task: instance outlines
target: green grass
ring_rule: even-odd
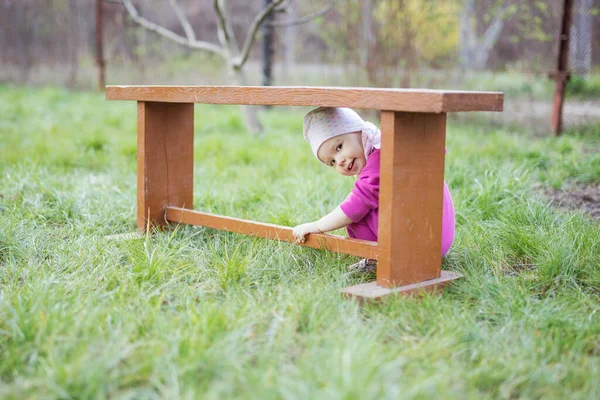
[[[559,187],[573,181],[600,182],[600,153],[582,150],[599,145],[600,129],[547,140],[478,126],[448,126],[447,178],[457,209],[457,239],[443,266],[466,275],[441,295],[415,299],[393,298],[383,304],[361,307],[338,296],[338,289],[371,279],[345,271],[353,257],[197,227],[182,227],[137,240],[112,242],[103,236],[135,230],[136,166],[135,103],[106,101],[97,93],[71,93],[56,89],[35,90],[3,86],[0,95],[0,398],[342,398],[346,399],[499,398],[552,398],[587,399],[600,398],[600,226],[581,213],[554,211],[539,194],[539,185]],[[315,219],[338,204],[352,186],[352,182],[317,164],[301,136],[302,109],[275,110],[263,116],[268,132],[260,139],[247,136],[236,107],[196,106],[194,208],[227,215],[287,225]]]
[[[568,82],[566,88],[566,93],[569,98],[597,100],[600,93],[600,73],[591,73],[586,76],[576,75],[577,74],[572,75]]]

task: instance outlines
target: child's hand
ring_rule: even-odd
[[[322,232],[317,228],[317,222],[312,222],[310,223],[302,224],[297,226],[293,228],[293,234],[297,242],[304,243],[305,241],[305,235],[312,233],[318,233]]]

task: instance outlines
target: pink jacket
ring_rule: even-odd
[[[351,192],[340,206],[343,212],[354,222],[346,227],[349,235],[354,238],[373,241],[377,241],[378,227],[379,186],[380,168],[380,150],[376,149],[369,155],[365,166],[359,175]],[[454,239],[455,229],[455,214],[453,202],[450,192],[445,182],[444,183],[442,222],[442,255],[445,255],[449,250]]]

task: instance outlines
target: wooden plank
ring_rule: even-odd
[[[295,243],[295,238],[292,233],[292,229],[288,227],[217,215],[176,207],[166,207],[166,220],[173,222],[201,226],[270,239]],[[336,252],[367,258],[378,259],[378,247],[376,242],[353,239],[336,235],[324,234],[308,234],[305,243],[296,243],[300,245],[320,249],[325,249]]]
[[[145,231],[148,226],[158,226],[167,225],[164,218],[165,206],[193,207],[193,120],[194,104],[159,103],[153,102],[138,102],[138,131],[137,218],[138,230]]]
[[[378,238],[380,254],[377,271],[377,284],[386,287],[399,286],[439,278],[441,269],[441,240],[446,114],[405,113],[386,111],[382,111],[381,122],[382,142],[381,151],[379,215],[379,231]]]
[[[358,88],[344,87],[268,87],[238,86],[106,86],[106,96],[107,100],[126,100],[216,104],[257,105],[345,107],[397,111],[436,113],[462,111],[503,111],[503,94],[498,92],[487,92],[411,89]]]
[[[463,276],[458,273],[450,271],[442,271],[439,278],[402,286],[390,288],[380,286],[374,281],[345,288],[340,291],[343,296],[355,299],[362,303],[372,300],[381,300],[387,296],[396,295],[408,296],[421,294],[425,292],[430,292],[439,291],[445,287],[449,282],[459,279]]]

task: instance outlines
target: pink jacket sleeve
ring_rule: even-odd
[[[341,210],[354,222],[360,221],[372,210],[378,208],[379,194],[380,158],[380,150],[375,150],[370,155],[365,166],[361,172],[351,192],[340,205]]]

